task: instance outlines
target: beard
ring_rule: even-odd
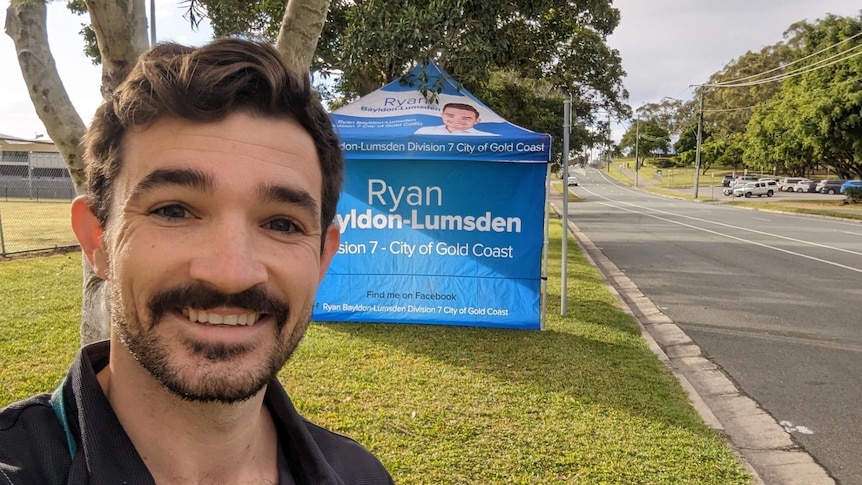
[[[224,294],[198,284],[188,286],[161,291],[153,295],[147,305],[148,314],[145,319],[137,312],[132,313],[118,285],[111,285],[110,313],[114,328],[122,342],[142,367],[147,371],[170,392],[186,401],[203,403],[216,402],[230,404],[248,400],[262,390],[277,374],[287,361],[301,340],[310,321],[311,305],[306,305],[299,314],[299,318],[293,327],[287,326],[291,313],[287,304],[257,286],[236,294]],[[205,309],[224,307],[236,308],[273,318],[276,324],[273,345],[266,350],[245,344],[212,343],[185,337],[176,343],[157,331],[159,323],[167,312],[179,312],[186,307]],[[180,344],[192,358],[192,362],[180,363],[171,348],[174,343]],[[246,356],[264,353],[253,366],[237,364]]]

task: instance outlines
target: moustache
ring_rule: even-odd
[[[158,292],[151,298],[148,305],[153,326],[157,324],[166,313],[173,311],[180,311],[186,307],[198,309],[209,309],[221,307],[236,308],[262,314],[268,314],[274,316],[279,327],[283,326],[289,316],[289,307],[284,301],[269,294],[261,287],[253,287],[236,294],[226,294],[199,284],[193,284],[184,287],[172,288]]]

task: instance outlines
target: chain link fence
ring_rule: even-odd
[[[0,257],[20,253],[68,247],[77,245],[77,241],[71,228],[69,215],[70,203],[76,195],[71,180],[63,169],[33,167],[32,161],[23,160],[18,163],[7,151],[0,166]]]

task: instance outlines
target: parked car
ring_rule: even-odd
[[[842,185],[846,180],[844,179],[828,179],[822,181],[818,183],[816,187],[816,191],[823,194],[838,194]]]
[[[752,175],[742,175],[738,176],[730,182],[729,187],[733,187],[740,184],[744,184],[750,182],[758,181],[760,177]]]
[[[765,195],[768,197],[772,197],[778,184],[774,181],[759,181],[757,182],[748,182],[743,185],[737,184],[733,190],[733,195],[737,197],[744,197],[749,198],[756,194],[759,198]]]
[[[574,176],[569,176],[568,178],[567,185],[570,186],[578,186],[578,179]]]
[[[862,180],[847,180],[841,185],[840,189],[840,193],[844,193],[848,188],[862,188]]]
[[[786,177],[779,180],[778,185],[779,191],[793,191],[797,182],[808,179],[801,177]]]
[[[722,186],[725,187],[729,187],[736,177],[736,175],[732,174],[725,174],[723,179],[722,182]]]
[[[796,183],[793,188],[792,191],[799,193],[806,192],[816,192],[816,186],[817,182],[809,179],[803,179]]]

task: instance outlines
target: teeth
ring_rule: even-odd
[[[231,326],[242,325],[246,326],[255,324],[259,314],[253,312],[223,315],[212,312],[209,313],[203,310],[199,310],[191,308],[186,308],[181,312],[188,317],[191,322],[207,323],[215,325],[224,325]]]

